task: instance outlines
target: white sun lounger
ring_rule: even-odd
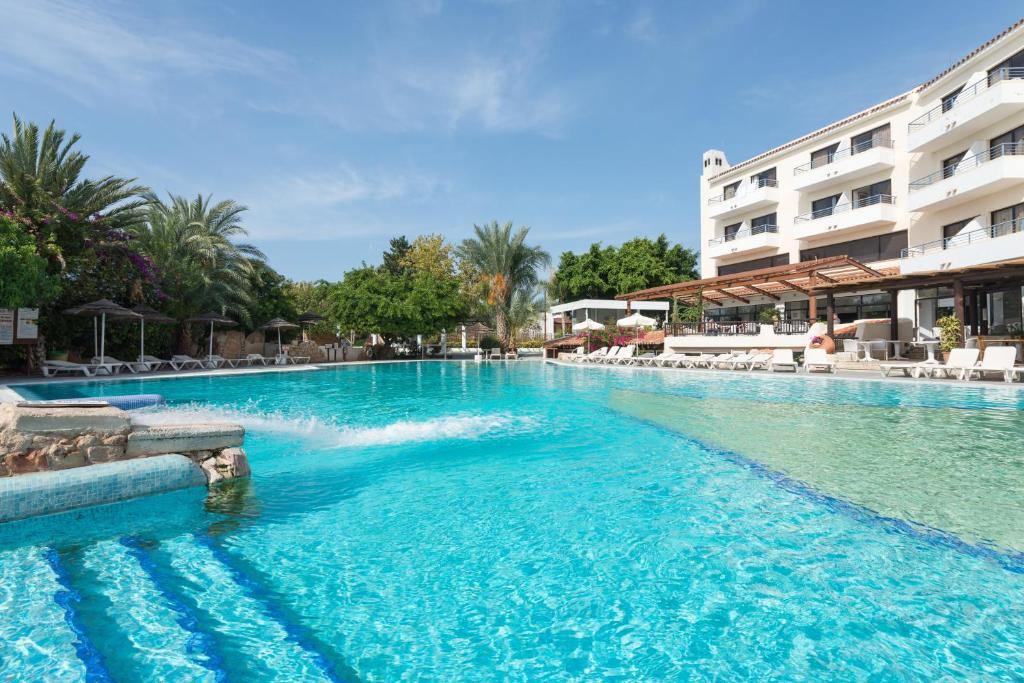
[[[593,362],[598,363],[613,363],[623,348],[618,346],[614,346],[609,349],[608,353],[603,356],[595,358]]]
[[[614,359],[613,364],[620,365],[629,365],[635,363],[635,357],[636,345],[627,345],[621,349],[618,355]]]
[[[287,355],[285,356],[287,364],[304,364],[310,362],[310,357],[302,356],[295,356]],[[500,349],[499,352],[500,355]]]
[[[768,365],[771,361],[773,357],[771,353],[762,352],[753,354],[753,358],[747,363],[747,370],[752,372],[754,369],[761,368],[767,369]]]
[[[753,362],[755,355],[750,353],[742,353],[720,363],[719,362],[719,367],[734,370],[738,368],[744,368]]]
[[[173,355],[170,361],[170,366],[176,371],[180,371],[184,369],[200,369],[205,367],[203,362],[190,356],[182,354],[176,354],[178,355]]]
[[[569,356],[568,359],[571,362],[577,362],[583,358],[586,355],[585,348],[583,345],[577,347],[573,351]]]
[[[254,365],[258,363],[264,366],[268,365],[270,363],[275,359],[271,358],[268,358],[260,354],[255,353],[247,354],[246,359],[250,364],[250,365]]]
[[[662,353],[651,356],[645,356],[638,359],[638,364],[648,366],[656,366],[675,355],[675,352],[669,351],[663,351]]]
[[[136,364],[128,363],[111,356],[102,356],[104,357],[95,356],[90,361],[90,365],[94,367],[94,372],[100,375],[100,371],[104,371],[108,374],[118,374],[121,370],[126,368],[133,374],[137,372]]]
[[[140,364],[144,364],[148,367],[150,371],[154,371],[158,370],[164,366],[169,366],[171,362],[151,355],[141,355],[138,361]]]
[[[958,348],[950,351],[949,359],[946,363],[926,362],[916,363],[902,366],[906,375],[907,367],[912,377],[918,378],[922,376],[929,377],[941,376],[962,378],[963,371],[976,365],[978,360],[980,350],[976,348]],[[896,369],[890,366],[890,370]]]
[[[53,360],[48,360],[43,362],[41,369],[45,377],[57,376],[64,373],[71,374],[80,373],[87,377],[93,376],[95,368],[89,364],[75,363],[67,361]]]
[[[803,364],[806,373],[810,373],[812,369],[820,370],[824,370],[832,373],[836,372],[836,365],[834,361],[829,359],[825,350],[820,348],[806,348],[804,354],[804,360]]]
[[[592,363],[607,355],[609,351],[609,347],[602,347],[587,354],[581,358],[578,362],[583,363]]]
[[[798,371],[798,365],[794,358],[793,349],[774,349],[772,355],[771,359],[768,363],[766,369],[769,372],[776,372],[778,368],[792,368],[794,373]]]
[[[966,368],[960,371],[960,378],[966,381],[972,380],[976,374],[982,379],[988,373],[1001,373],[1005,382],[1011,382],[1015,371],[1014,366],[1017,350],[1015,346],[991,346],[986,348],[981,361],[971,368]]]
[[[715,368],[718,364],[726,362],[738,355],[734,353],[723,353],[707,357],[703,357],[694,361],[693,367]]]

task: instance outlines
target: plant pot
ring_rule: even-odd
[[[943,364],[948,364],[951,353],[950,351],[941,351],[941,355]]]

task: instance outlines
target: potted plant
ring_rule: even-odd
[[[939,329],[940,339],[940,348],[944,362],[948,362],[949,355],[952,350],[963,345],[963,325],[957,317],[953,316],[945,316],[936,320],[936,325]]]
[[[779,311],[773,306],[771,307],[762,309],[758,314],[759,330],[761,334],[770,334],[774,333],[774,326],[779,320]]]

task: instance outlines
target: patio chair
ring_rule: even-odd
[[[757,368],[762,368],[767,369],[768,365],[771,361],[773,357],[771,353],[763,352],[758,353],[754,353],[752,358],[747,365],[747,370],[751,372]]]
[[[587,354],[577,362],[584,363],[596,362],[600,358],[604,357],[609,351],[609,347],[602,347]]]
[[[725,362],[739,355],[735,353],[723,353],[707,357],[703,357],[693,362],[693,367],[701,367],[709,369],[713,368],[717,365]]]
[[[150,355],[143,355],[138,358],[138,363],[147,365],[150,371],[155,371],[161,369],[162,367],[170,365],[170,361],[166,360]]]
[[[577,347],[573,351],[569,356],[568,359],[571,362],[578,362],[584,358],[586,354],[585,347],[581,345]]]
[[[690,369],[700,367],[716,357],[716,354],[698,353],[700,354],[679,354],[675,362],[675,366],[679,368]]]
[[[252,361],[247,357],[241,357],[239,358],[235,358],[225,359],[226,364],[231,368],[236,368],[244,366],[248,366],[252,364]]]
[[[806,348],[804,354],[803,366],[806,373],[810,373],[812,369],[823,370],[832,373],[836,373],[836,364],[833,360],[829,359],[825,349],[819,348]]]
[[[53,360],[47,360],[42,363],[41,369],[45,377],[50,377],[57,376],[64,373],[71,374],[80,373],[87,377],[92,377],[94,374],[94,369],[90,364],[75,363],[67,361]]]
[[[769,372],[775,372],[780,368],[792,368],[794,373],[798,371],[798,365],[794,358],[793,349],[773,349],[771,360],[768,363],[766,369]]]
[[[713,364],[722,369],[729,369],[734,370],[740,367],[745,367],[753,360],[754,355],[750,353],[740,353],[726,360]]]
[[[294,365],[307,363],[310,361],[310,357],[304,356],[292,356],[286,354],[286,363]]]
[[[518,353],[515,349],[511,349],[510,351],[505,354],[505,360],[518,360]]]
[[[1005,382],[1011,382],[1013,377],[1017,350],[1014,346],[991,346],[986,348],[981,361],[971,368],[965,368],[960,371],[960,378],[966,381],[972,380],[976,374],[983,379],[987,373],[1001,373]]]
[[[638,364],[648,366],[656,366],[667,360],[673,356],[678,355],[672,351],[663,351],[662,353],[655,355],[647,355],[643,356],[638,359]]]
[[[601,364],[606,363],[613,363],[623,347],[616,346],[612,346],[605,355],[595,358],[592,362]]]
[[[621,349],[619,353],[612,362],[617,365],[632,365],[635,361],[635,357],[636,345],[627,345]]]
[[[500,347],[498,348],[493,348],[489,350],[488,359],[491,360],[501,360],[501,351]]]
[[[255,353],[251,353],[246,355],[245,359],[249,362],[250,365],[260,364],[264,366],[273,361],[275,359],[266,357],[261,354]]]
[[[905,376],[909,373],[913,378],[928,377],[935,377],[939,375],[947,377],[954,376],[959,378],[964,370],[976,366],[980,350],[976,348],[958,348],[951,351],[948,361],[943,364],[924,361],[916,363],[902,364],[886,364],[882,366],[882,372],[885,377],[898,370]]]
[[[184,354],[173,355],[169,362],[171,367],[176,371],[180,371],[184,369],[201,369],[205,367],[204,362]]]
[[[137,372],[135,364],[127,363],[111,356],[94,356],[90,361],[90,365],[94,366],[96,374],[100,374],[100,371],[104,371],[108,374],[119,374],[121,370],[127,368],[133,374]]]

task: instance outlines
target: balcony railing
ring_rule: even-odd
[[[901,258],[909,258],[937,252],[965,245],[973,244],[1016,233],[1024,232],[1024,217],[999,223],[986,228],[982,228],[959,234],[954,236],[904,248],[901,253]]]
[[[845,203],[795,216],[795,222],[801,222],[810,221],[855,209],[878,204],[895,204],[895,196],[884,194],[878,194]]]
[[[837,150],[823,158],[814,159],[810,162],[794,168],[794,175],[796,175],[837,162],[876,147],[892,148],[893,144],[891,138],[886,137],[875,139],[873,138],[849,147]]]
[[[732,193],[727,195],[726,193],[713,197],[709,198],[708,203],[711,204],[718,203],[732,199],[741,197],[754,190],[764,187],[778,187],[777,179],[773,178],[762,178],[753,183],[746,190],[743,194]]]
[[[690,336],[694,335],[715,336],[722,336],[759,335],[761,323],[750,321],[722,321],[708,320],[700,322],[686,322],[666,323],[664,327],[665,336]],[[806,334],[814,322],[806,320],[787,320],[774,322],[773,328],[774,334]]]
[[[995,84],[1005,80],[1024,78],[1024,68],[1016,67],[1004,67],[989,74],[987,78],[981,80],[931,109],[927,112],[909,123],[907,128],[911,132],[927,125],[949,111],[974,98]]]
[[[994,159],[1004,156],[1012,156],[1024,154],[1024,141],[1019,142],[996,144],[985,151],[970,157],[966,157],[958,162],[948,165],[941,170],[919,179],[912,181],[909,185],[910,191],[922,189],[942,180],[970,171]]]
[[[775,225],[765,224],[742,229],[735,232],[727,234],[721,237],[712,238],[708,240],[708,246],[713,246],[738,240],[765,233],[777,233],[779,228]]]

